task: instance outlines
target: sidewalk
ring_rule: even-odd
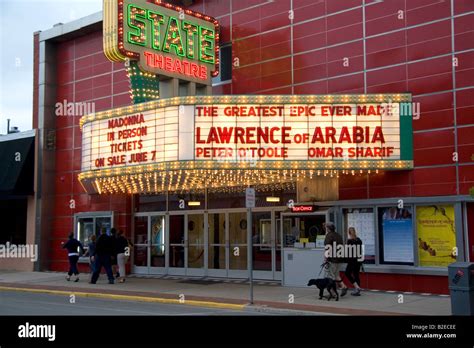
[[[360,297],[354,297],[349,294],[337,301],[318,300],[318,289],[314,287],[308,288],[283,287],[278,284],[267,282],[259,282],[254,285],[254,305],[249,307],[249,284],[240,282],[233,283],[225,279],[216,281],[207,279],[201,281],[192,278],[170,279],[170,277],[156,278],[144,278],[132,275],[125,283],[108,284],[105,276],[101,275],[98,283],[94,285],[88,284],[88,274],[83,274],[79,283],[67,282],[63,273],[49,272],[16,272],[0,271],[0,291],[12,288],[18,291],[30,291],[62,294],[67,295],[73,293],[77,296],[86,296],[168,303],[182,303],[184,294],[184,305],[189,305],[247,310],[272,310],[279,309],[283,315],[285,310],[316,312],[320,314],[337,315],[451,315],[450,297],[440,295],[403,294],[403,303],[398,303],[399,293],[395,293],[375,291],[364,291]],[[289,303],[290,297],[294,298],[294,303]]]

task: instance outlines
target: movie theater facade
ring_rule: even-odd
[[[221,1],[207,0],[166,3],[141,0],[104,1],[103,12],[35,34],[34,128],[39,130],[36,182],[36,240],[40,247],[39,269],[64,271],[68,263],[60,244],[71,230],[83,243],[103,229],[120,228],[133,243],[129,271],[137,274],[194,277],[248,278],[248,265],[252,263],[254,278],[278,281],[285,286],[304,286],[308,278],[315,278],[324,259],[324,222],[333,221],[345,239],[349,227],[354,227],[365,245],[362,288],[439,293],[448,293],[447,264],[473,259],[474,201],[469,193],[474,184],[474,125],[473,110],[474,6],[467,1],[323,1],[285,0]],[[255,188],[255,198],[246,195],[246,188]]]

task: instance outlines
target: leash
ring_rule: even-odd
[[[321,265],[320,270],[317,277],[318,279],[320,275],[324,267],[325,268],[329,268],[329,263],[330,262],[326,261],[322,264]]]

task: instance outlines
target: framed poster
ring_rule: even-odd
[[[345,225],[345,238],[347,238],[347,232],[350,227],[355,228],[357,236],[361,239],[364,247],[364,263],[375,263],[375,226],[374,213],[372,208],[349,208],[343,210]]]
[[[413,265],[414,261],[413,242],[414,236],[413,232],[412,207],[406,206],[400,209],[396,206],[390,207],[382,207],[378,209],[380,241],[380,263],[404,264]]]
[[[416,220],[418,236],[418,254],[420,266],[427,267],[446,267],[450,264],[456,261],[456,241],[455,214],[453,205],[433,205],[429,206],[416,206]]]

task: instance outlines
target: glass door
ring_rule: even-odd
[[[275,224],[276,234],[275,236],[276,238],[275,255],[274,280],[282,280],[282,236],[284,235],[284,231],[290,231],[292,222],[291,218],[287,217],[283,219],[283,212],[279,211],[275,211]]]
[[[245,210],[241,212],[232,212],[228,213],[229,244],[229,265],[228,276],[233,277],[244,278],[248,277],[247,254],[248,250],[247,243],[247,214]]]
[[[185,256],[186,255],[185,251],[186,241],[185,237],[186,215],[182,214],[169,214],[169,251],[168,256],[169,270],[168,274],[181,275],[185,275],[185,267],[186,263]]]
[[[165,222],[166,220],[164,215],[144,215],[142,216],[135,216],[134,220],[135,230],[133,241],[133,272],[143,274],[166,274],[166,266],[165,262],[166,258],[165,237],[166,226]]]
[[[252,231],[253,249],[252,253],[253,267],[253,275],[255,279],[273,279],[273,252],[275,241],[272,225],[271,212],[252,212]]]
[[[228,237],[227,239],[228,232],[226,228],[226,213],[208,213],[208,276],[227,277],[227,270],[229,266],[229,254]]]
[[[149,240],[149,247],[150,261],[149,265],[150,269],[149,272],[156,274],[164,274],[166,270],[165,243],[166,223],[166,219],[164,215],[154,215],[150,217]]]
[[[186,246],[185,247],[187,269],[185,274],[195,276],[205,276],[205,233],[204,235],[205,227],[205,213],[199,213],[197,214],[187,214],[187,232],[185,236]]]
[[[149,266],[148,240],[149,242],[148,233],[148,216],[136,216],[134,219],[134,223],[135,231],[133,241],[134,246],[133,249],[133,273],[147,274],[149,273],[148,264]]]

